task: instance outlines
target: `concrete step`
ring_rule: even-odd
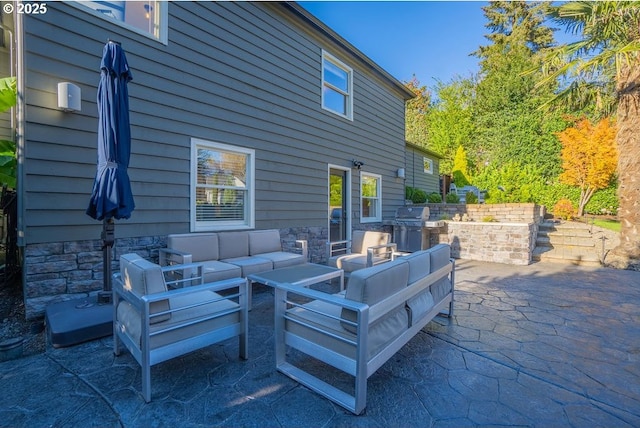
[[[536,247],[533,252],[532,257],[533,261],[545,261],[577,265],[600,266],[600,257],[596,249],[596,241],[592,233],[590,226],[582,223],[572,222],[564,222],[548,221],[542,223],[539,227],[539,232],[536,239]]]
[[[592,251],[584,251],[584,248],[579,249],[573,248],[560,248],[536,247],[532,254],[532,261],[541,261],[586,266],[600,266],[601,264],[599,257],[594,248]]]

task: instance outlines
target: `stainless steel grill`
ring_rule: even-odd
[[[414,252],[429,248],[430,233],[430,229],[437,228],[444,226],[444,221],[429,221],[430,211],[427,206],[419,207],[404,206],[397,209],[395,217],[391,224],[393,227],[393,237],[394,241],[397,245],[398,251],[409,252]]]

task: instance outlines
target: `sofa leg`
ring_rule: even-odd
[[[146,367],[144,366],[141,367],[142,371],[142,394],[145,401],[148,404],[151,400],[151,393],[150,370],[150,366],[147,365]]]

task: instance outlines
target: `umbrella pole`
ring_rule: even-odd
[[[114,232],[115,226],[113,218],[103,219],[103,230],[101,235],[103,242],[103,291],[98,294],[98,302],[104,304],[111,303],[112,297],[112,285],[111,250],[115,241]]]

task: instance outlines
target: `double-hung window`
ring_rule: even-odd
[[[192,138],[191,171],[191,231],[211,231],[254,227],[254,199],[255,150],[243,148]]]
[[[382,179],[380,175],[363,172],[361,174],[361,187],[360,191],[361,197],[361,222],[378,222],[382,221],[382,210],[381,185]]]
[[[353,70],[331,55],[323,51],[322,60],[322,106],[323,108],[346,118],[352,121],[353,115]]]

